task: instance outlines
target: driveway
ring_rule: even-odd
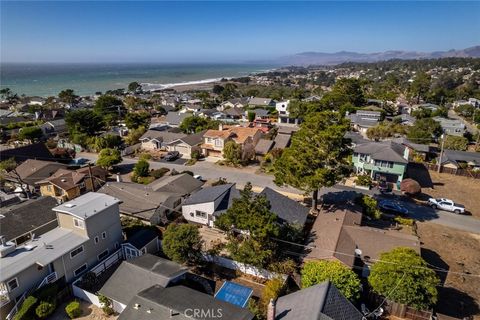
[[[440,210],[435,210],[430,207],[418,204],[407,197],[402,196],[401,194],[389,195],[382,195],[376,190],[363,190],[338,185],[331,188],[322,188],[319,193],[319,197],[328,202],[335,203],[343,203],[347,201],[352,200],[360,194],[366,194],[374,197],[378,199],[394,199],[399,202],[408,209],[412,218],[421,221],[434,223],[468,232],[480,234],[480,220],[470,216],[462,215],[457,215],[453,213]]]

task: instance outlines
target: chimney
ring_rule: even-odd
[[[219,131],[223,131],[223,125],[221,122],[219,125]]]
[[[275,303],[274,299],[270,299],[270,301],[267,308],[267,320],[275,320],[276,305],[276,301]]]

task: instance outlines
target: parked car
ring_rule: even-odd
[[[391,213],[403,215],[407,215],[409,214],[409,210],[404,206],[396,202],[388,200],[383,200],[378,203],[378,207],[383,211],[389,213]]]
[[[177,151],[170,151],[172,152],[168,152],[166,156],[165,155],[164,160],[169,161],[173,161],[179,158],[180,157],[180,153]]]
[[[429,204],[432,208],[437,209],[437,208],[443,210],[453,212],[457,214],[461,214],[465,213],[465,207],[462,205],[453,202],[452,200],[443,198],[436,199],[431,197],[428,201]]]

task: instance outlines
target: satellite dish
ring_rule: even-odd
[[[355,251],[355,255],[360,256],[362,255],[362,251],[360,249],[356,248]]]

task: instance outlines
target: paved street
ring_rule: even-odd
[[[333,202],[332,200],[343,202],[353,198],[356,194],[361,193],[368,194],[379,198],[394,199],[402,203],[409,211],[412,218],[422,221],[426,221],[469,232],[480,234],[480,219],[465,215],[457,215],[453,213],[440,210],[435,210],[427,206],[419,205],[412,201],[400,196],[384,195],[379,194],[376,190],[363,190],[351,188],[343,186],[336,186],[332,188],[324,188],[320,191],[319,196],[323,196]]]
[[[180,159],[174,162],[160,162],[150,161],[150,168],[155,169],[163,167],[180,171],[188,170],[200,175],[205,179],[212,179],[225,178],[230,182],[235,182],[241,189],[247,182],[251,182],[256,192],[264,187],[269,187],[283,193],[287,193],[296,196],[303,195],[302,191],[289,187],[278,187],[273,182],[273,177],[269,175],[256,173],[256,167],[251,167],[240,169],[229,167],[216,165],[215,163],[207,161],[199,161],[193,166],[185,166],[184,161]],[[406,201],[397,195],[395,199],[400,201],[408,208],[411,213],[412,218],[423,221],[427,221],[469,232],[480,233],[480,220],[469,216],[461,215],[457,215],[453,213],[436,210],[426,206],[418,205],[412,201]],[[319,196],[326,195],[329,197],[334,197],[336,201],[344,202],[353,197],[358,193],[368,194],[373,196],[390,198],[393,196],[385,196],[381,195],[375,190],[362,190],[338,185],[333,188],[324,188],[320,190]],[[124,166],[132,166],[139,160],[134,158],[125,157],[121,165]],[[76,156],[96,161],[98,154],[88,153],[80,153]]]

